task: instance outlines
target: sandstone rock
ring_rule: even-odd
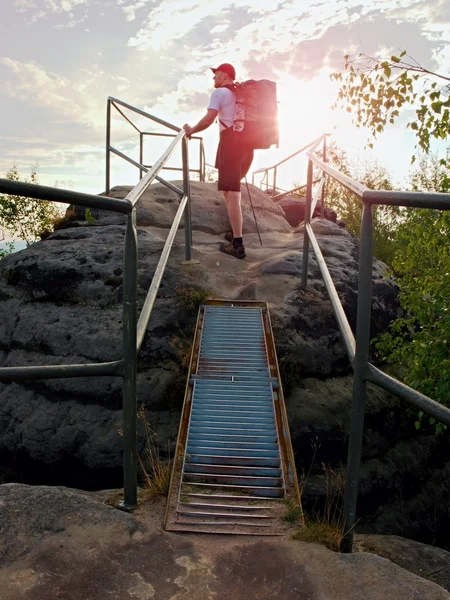
[[[385,535],[358,535],[355,539],[355,549],[361,552],[369,552],[387,559],[413,573],[436,583],[450,592],[450,553],[442,549],[397,536]]]
[[[365,415],[359,490],[357,530],[374,533],[389,533],[446,547],[448,543],[447,532],[450,526],[448,503],[450,491],[450,452],[446,436],[436,436],[433,431],[416,432],[407,403],[369,383]],[[287,409],[293,446],[299,475],[308,474],[303,495],[305,509],[322,512],[330,502],[326,486],[328,480],[340,486],[344,479],[353,386],[353,376],[323,379],[307,378],[292,387],[287,399]],[[338,494],[332,503],[339,505]]]
[[[164,448],[175,441],[185,382],[182,353],[191,343],[197,312],[181,302],[177,290],[202,290],[217,298],[266,300],[270,305],[280,360],[287,377],[296,381],[308,375],[330,376],[348,372],[349,365],[315,259],[311,255],[309,287],[306,292],[299,289],[302,260],[302,234],[291,229],[281,209],[264,193],[251,186],[252,199],[263,241],[260,246],[246,188],[242,190],[247,261],[237,261],[219,252],[220,235],[229,228],[224,203],[214,184],[192,183],[193,256],[200,264],[184,265],[184,233],[179,231],[165,272],[139,360],[138,399],[145,407],[157,442]],[[0,354],[1,366],[84,363],[118,360],[122,354],[122,297],[124,216],[105,211],[93,211],[94,225],[78,219],[79,226],[56,230],[48,238],[0,261]],[[122,394],[120,378],[60,379],[0,384],[0,452],[21,461],[29,460],[28,468],[34,472],[37,464],[46,465],[43,477],[60,473],[59,483],[81,485],[77,474],[88,470],[94,480],[109,472],[116,485],[120,483],[122,441],[120,435]],[[138,275],[138,301],[141,308],[178,203],[178,196],[159,184],[151,186],[137,206],[139,254]],[[356,238],[329,221],[317,219],[312,222],[352,326],[355,322],[358,244]],[[373,333],[396,313],[396,286],[385,277],[383,265],[374,260]],[[125,186],[112,189],[111,196],[124,197],[131,188]]]
[[[276,205],[282,208],[285,213],[287,220],[292,227],[296,227],[305,220],[306,198],[295,198],[290,196],[286,196],[275,202]],[[332,209],[328,207],[324,207],[324,218],[335,223],[337,222],[337,213]],[[319,218],[321,214],[321,208],[319,203],[314,210],[313,218]]]
[[[164,505],[159,501],[144,503],[132,516],[104,504],[105,495],[89,495],[70,490],[9,484],[0,486],[0,544],[1,552],[0,587],[3,600],[33,600],[37,598],[64,598],[68,600],[95,600],[131,598],[165,600],[172,598],[206,600],[217,598],[224,600],[242,600],[248,598],[290,600],[383,600],[387,598],[398,600],[448,600],[450,596],[443,588],[412,573],[381,557],[366,553],[348,555],[336,554],[318,545],[299,542],[283,537],[275,538],[164,533],[161,527]]]

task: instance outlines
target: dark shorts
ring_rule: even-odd
[[[239,134],[236,134],[231,128],[221,133],[216,159],[215,166],[218,170],[218,191],[240,191],[240,182],[247,174],[251,166],[254,155],[254,151],[242,146],[239,141]]]

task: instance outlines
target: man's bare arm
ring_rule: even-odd
[[[208,109],[206,114],[195,126],[191,127],[186,124],[182,127],[185,129],[187,137],[191,138],[190,137],[196,133],[200,132],[208,128],[214,121],[218,115],[218,111],[213,109]]]

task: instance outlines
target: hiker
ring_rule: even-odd
[[[184,129],[188,138],[195,134],[208,128],[218,116],[219,120],[220,139],[217,152],[215,166],[218,170],[218,190],[221,191],[225,200],[232,230],[225,234],[225,238],[229,243],[221,244],[220,251],[240,259],[246,256],[242,233],[243,219],[241,205],[240,181],[249,171],[253,158],[254,152],[240,143],[239,136],[233,129],[236,107],[236,94],[227,86],[232,86],[236,78],[235,68],[231,64],[225,63],[216,68],[212,68],[214,75],[214,90],[211,96],[206,115],[194,126],[184,125]]]

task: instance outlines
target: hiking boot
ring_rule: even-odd
[[[224,236],[225,240],[229,242],[233,242],[234,238],[233,232],[231,231],[227,231]]]
[[[231,256],[233,256],[240,259],[244,259],[246,257],[245,248],[243,245],[239,246],[235,248],[232,242],[228,244],[221,244],[220,249],[220,251]]]

